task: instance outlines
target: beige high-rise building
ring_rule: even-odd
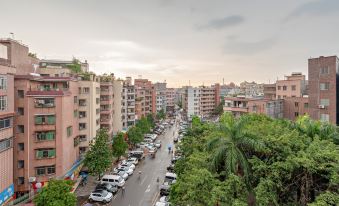
[[[78,95],[79,106],[79,151],[82,156],[88,149],[89,145],[93,140],[96,136],[97,132],[100,128],[100,78],[94,75],[90,75],[90,76],[79,81],[79,97]]]
[[[108,76],[100,76],[100,128],[102,129],[106,129],[109,135],[109,139],[113,137],[113,84],[114,76],[110,76],[106,75]]]
[[[126,77],[126,79],[123,83],[123,90],[122,107],[123,130],[127,131],[129,127],[135,125],[135,89],[133,83],[132,85],[132,81],[131,77]]]
[[[113,134],[115,135],[123,130],[123,120],[122,115],[123,91],[123,81],[118,79],[119,80],[113,80]]]

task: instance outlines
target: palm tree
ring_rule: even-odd
[[[218,128],[217,135],[208,142],[207,147],[208,150],[213,152],[212,157],[212,166],[215,171],[220,172],[226,172],[227,176],[232,173],[240,176],[244,176],[247,182],[249,175],[250,171],[248,162],[245,153],[246,150],[260,150],[263,148],[263,144],[256,139],[245,130],[245,126],[248,121],[246,116],[242,116],[241,118],[237,119],[230,113],[226,113],[221,116]]]

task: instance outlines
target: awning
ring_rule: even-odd
[[[84,159],[79,159],[78,161],[77,159],[77,163],[76,161],[71,168],[64,176],[64,178],[66,178],[71,177],[75,170],[82,164]]]

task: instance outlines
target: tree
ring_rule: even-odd
[[[163,109],[161,109],[157,114],[156,116],[158,120],[163,119],[167,118],[166,117],[166,115]]]
[[[153,115],[151,113],[147,115],[146,118],[148,122],[151,127],[154,127],[154,123],[155,124]]]
[[[218,172],[226,171],[226,176],[231,174],[242,175],[248,180],[250,170],[249,165],[247,159],[245,155],[245,148],[254,150],[262,148],[262,144],[249,133],[245,130],[246,118],[244,117],[237,120],[231,113],[225,113],[220,120],[218,131],[215,138],[211,139],[208,143],[208,149],[213,152],[213,156],[212,161],[214,170]]]
[[[108,138],[108,134],[106,130],[102,129],[100,129],[96,137],[95,142],[90,144],[90,147],[88,152],[86,153],[84,163],[88,168],[90,174],[97,176],[100,180],[100,175],[108,168],[110,167],[112,160],[111,150],[110,149],[108,143],[107,145]]]
[[[128,140],[134,145],[143,141],[143,135],[140,128],[134,126],[130,128],[129,129],[127,134],[128,136]]]
[[[73,182],[69,180],[59,180],[51,179],[48,183],[48,185],[42,188],[42,191],[37,194],[34,198],[33,202],[38,206],[75,206],[77,201],[75,194],[70,192],[72,188]]]
[[[222,115],[223,113],[223,108],[225,104],[225,101],[223,97],[221,101],[217,106],[216,106],[212,112],[212,115]]]
[[[150,132],[150,130],[151,126],[149,122],[148,122],[146,117],[142,117],[136,124],[136,128],[137,126],[141,131],[144,134]]]
[[[112,153],[114,157],[118,157],[119,160],[121,156],[124,155],[128,147],[128,145],[124,139],[124,134],[120,132],[113,138],[112,149]]]

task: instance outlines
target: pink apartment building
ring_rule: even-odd
[[[156,112],[156,94],[153,84],[152,86],[152,82],[147,79],[135,79],[134,82],[136,98],[135,101],[135,110],[136,118],[139,119],[144,116],[148,114],[155,114]]]
[[[113,78],[115,77],[107,76],[102,76],[100,79],[100,128],[102,129],[106,129],[108,133],[110,138],[113,137]]]
[[[78,120],[78,87],[77,80],[69,77],[45,77],[29,75],[17,75],[15,78],[15,110],[16,112],[14,128],[15,137],[14,144],[14,185],[18,195],[25,193],[36,187],[36,183],[41,183],[42,185],[51,178],[58,177],[73,177],[72,167],[78,163],[79,153],[78,145],[79,141],[78,131],[80,126]]]
[[[306,84],[305,75],[302,75],[302,73],[296,72],[294,73],[293,73],[289,76],[285,76],[285,79],[283,80],[277,80],[276,85],[276,99],[283,99],[287,97],[302,97],[306,90]]]
[[[13,128],[14,106],[14,80],[15,68],[2,64],[0,60],[0,205],[7,201],[12,197],[14,193],[13,174]],[[5,58],[4,54],[0,54],[0,58]],[[0,51],[2,46],[2,48],[7,49],[0,44]]]

